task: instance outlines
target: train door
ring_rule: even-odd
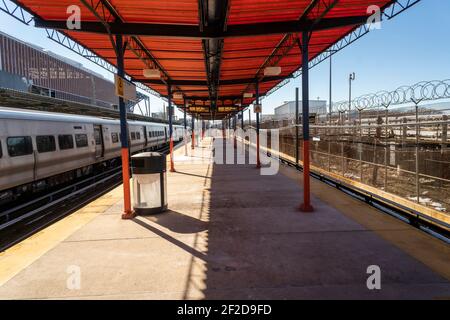
[[[147,127],[145,126],[143,126],[144,143],[144,147],[145,149],[148,145],[148,138]]]
[[[104,157],[104,141],[103,137],[102,126],[100,125],[94,125],[94,129],[95,149],[95,154],[96,158],[99,158]]]

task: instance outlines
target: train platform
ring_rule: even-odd
[[[122,190],[120,186],[69,216],[0,254],[0,299],[450,299],[450,249],[448,245],[320,182],[312,180],[314,213],[303,213],[298,210],[301,199],[300,174],[292,168],[281,166],[278,174],[267,176],[261,175],[254,165],[213,164],[214,147],[223,143],[219,140],[203,139],[193,152],[190,146],[178,148],[175,153],[175,173],[168,173],[168,212],[152,216],[139,216],[132,220],[122,220]],[[379,267],[381,289],[370,290],[367,285],[370,266]]]

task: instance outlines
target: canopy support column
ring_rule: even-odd
[[[173,122],[172,124],[173,118],[172,95],[171,89],[172,90],[170,83],[167,87],[168,95],[168,101],[169,131],[169,138],[170,158],[170,172],[175,172],[173,156],[173,128]]]
[[[256,116],[256,154],[257,152],[256,157],[256,167],[257,169],[261,168],[260,157],[260,115],[257,111]],[[257,82],[255,83],[256,95],[256,100],[255,102],[258,106],[259,104],[259,83]]]
[[[184,126],[183,137],[185,152],[185,156],[187,156],[187,115],[186,104],[185,102],[184,117]]]
[[[303,138],[303,202],[300,207],[300,210],[304,212],[311,212],[314,210],[310,201],[310,155],[309,119],[309,65],[308,67],[309,59],[309,32],[304,31],[302,35],[302,116]]]
[[[192,114],[191,117],[192,136],[191,147],[192,151],[195,147],[195,121],[194,114]]]
[[[120,124],[121,136],[121,148],[122,170],[123,185],[124,205],[124,211],[122,215],[122,219],[131,219],[135,216],[131,206],[130,185],[130,162],[129,141],[128,136],[127,113],[125,102],[123,97],[119,97]],[[117,75],[123,79],[125,74],[124,69],[124,56],[123,39],[121,35],[116,35],[117,63]]]
[[[205,134],[205,124],[204,120],[201,120],[202,130],[201,135],[203,141]]]
[[[294,140],[295,142],[295,161],[297,168],[299,165],[299,88],[295,88],[295,94],[296,98],[295,103],[295,135],[296,135]]]
[[[234,115],[233,120],[233,126],[234,142],[234,149],[237,149],[237,139],[236,135],[237,123],[237,117],[238,116]]]

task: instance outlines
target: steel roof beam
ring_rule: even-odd
[[[285,35],[260,67],[256,74],[255,78],[259,80],[263,77],[264,69],[269,66],[277,66],[283,58],[289,55],[289,53],[295,46],[300,44],[297,31],[293,33],[289,33]],[[298,20],[299,24],[303,23],[308,20],[308,15],[315,10],[315,15],[316,17],[308,29],[304,30],[310,34],[313,32],[315,27],[321,23],[328,12],[335,7],[339,0],[312,0],[308,6],[301,15]],[[252,85],[250,84],[244,91],[248,91]]]
[[[178,38],[207,39],[218,39],[264,35],[295,33],[299,33],[305,31],[318,31],[362,24],[367,22],[368,16],[348,16],[350,17],[329,18],[325,18],[318,22],[314,19],[308,19],[291,21],[260,23],[252,24],[230,25],[224,30],[223,26],[210,24],[204,27],[202,32],[197,25],[181,25],[159,24],[136,23],[108,22],[109,30],[112,34],[117,34],[133,36],[171,37]],[[68,30],[66,20],[46,20],[35,18],[35,27],[63,30]],[[82,21],[80,30],[69,30],[72,31],[80,31],[103,34],[108,34],[103,23],[94,21]]]
[[[172,85],[181,86],[208,86],[208,81],[196,80],[172,80],[171,83]],[[247,84],[255,82],[255,78],[242,78],[244,79],[221,80],[220,83],[221,86],[232,85],[240,85]],[[290,77],[282,76],[272,76],[270,77],[266,77],[258,81],[261,83],[275,81],[280,81]],[[136,78],[136,82],[137,81],[147,84],[152,84],[161,85],[165,84],[161,80],[157,79],[144,79]]]
[[[186,100],[201,101],[209,101],[209,98],[206,96],[185,96]],[[241,98],[241,96],[236,95],[233,95],[229,96],[221,96],[219,97],[219,101],[224,101],[228,100],[233,101]],[[217,107],[221,107],[222,106],[218,104]]]

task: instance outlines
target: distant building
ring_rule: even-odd
[[[276,116],[273,114],[261,114],[261,120],[262,122],[276,120]]]
[[[274,115],[276,120],[288,119],[295,118],[296,101],[288,101],[283,104],[275,109]],[[309,109],[310,114],[325,114],[327,109],[327,101],[323,100],[310,100],[309,103],[310,108]],[[302,110],[302,101],[299,101],[299,113],[301,116]]]
[[[159,119],[166,120],[166,116],[164,112],[152,112],[151,115],[152,119],[153,118]]]
[[[111,108],[117,108],[118,102],[118,98],[115,94],[115,87],[113,82],[94,72],[86,68],[81,64],[32,44],[19,40],[4,33],[0,32],[0,87],[39,94],[61,99],[100,106]]]

